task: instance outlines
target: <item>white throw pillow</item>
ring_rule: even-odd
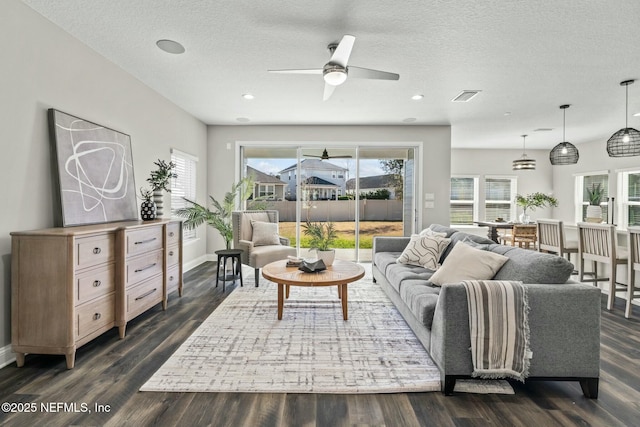
[[[440,257],[449,244],[451,240],[442,236],[418,235],[412,235],[410,241],[396,262],[402,264],[416,265],[433,270],[437,270],[439,266],[439,261]]]
[[[278,231],[278,224],[276,223],[257,221],[253,220],[251,221],[252,227],[252,241],[255,246],[280,245],[280,241]]]
[[[457,242],[439,269],[429,279],[434,285],[441,286],[446,283],[457,283],[464,280],[491,280],[509,258],[499,254],[475,248],[462,242]]]

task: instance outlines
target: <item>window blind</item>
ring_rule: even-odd
[[[198,158],[194,156],[172,149],[171,154],[171,161],[176,164],[175,171],[177,178],[172,179],[171,192],[171,203],[172,213],[182,208],[187,207],[188,203],[183,198],[195,201],[196,195],[196,169]],[[196,235],[196,229],[189,230],[185,228],[183,231],[183,240],[195,239]]]

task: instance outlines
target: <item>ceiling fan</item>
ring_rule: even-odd
[[[337,86],[343,84],[347,79],[347,77],[371,79],[392,80],[399,80],[399,75],[394,73],[353,66],[347,66],[348,60],[352,50],[355,39],[353,35],[344,35],[342,39],[338,44],[334,43],[327,45],[331,55],[330,61],[325,64],[323,68],[311,69],[295,69],[267,70],[270,72],[277,73],[300,74],[322,74],[325,82],[323,100],[328,100]]]
[[[352,156],[350,155],[333,156],[329,156],[326,147],[323,151],[322,155],[318,156],[319,155],[312,155],[304,154],[305,157],[310,157],[319,158],[322,160],[326,160],[334,158],[352,158]]]

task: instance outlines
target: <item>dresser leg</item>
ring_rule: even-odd
[[[15,353],[17,367],[23,367],[25,362],[25,353]]]
[[[119,331],[119,335],[120,339],[123,339],[125,336],[126,324],[118,327]]]
[[[162,306],[163,310],[166,310],[167,308],[168,303],[166,298],[162,300]]]
[[[65,356],[66,361],[67,369],[72,369],[74,368],[75,360],[75,349],[74,351],[70,353],[66,353]]]

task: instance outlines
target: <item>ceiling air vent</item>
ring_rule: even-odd
[[[454,98],[453,97],[452,102],[467,102],[469,101],[477,95],[480,91],[481,90],[464,90]]]

